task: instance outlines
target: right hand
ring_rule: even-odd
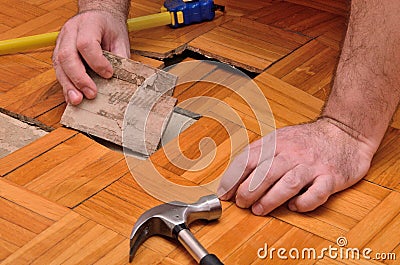
[[[346,189],[357,182],[367,173],[373,156],[377,148],[370,140],[361,135],[355,136],[357,132],[349,133],[350,129],[346,131],[330,122],[324,117],[315,122],[282,128],[276,131],[276,138],[272,132],[259,140],[252,143],[240,154],[233,161],[222,178],[218,192],[222,200],[235,199],[236,205],[242,208],[251,208],[255,215],[266,215],[287,201],[289,209],[293,211],[304,212],[310,211],[325,203],[329,196],[336,192]],[[276,139],[276,151],[272,148]],[[256,185],[252,185],[253,178],[255,181]]]
[[[85,60],[91,69],[104,78],[111,78],[113,73],[112,67],[108,60],[102,55],[102,50],[106,50],[123,57],[130,58],[130,48],[127,28],[125,19],[117,16],[106,11],[94,10],[88,10],[73,17],[65,23],[60,32],[53,54],[53,65],[55,69],[57,78],[63,88],[63,92],[66,102],[75,105],[79,104],[82,100],[84,96],[89,99],[95,98],[97,93],[96,85],[88,75],[82,60]]]

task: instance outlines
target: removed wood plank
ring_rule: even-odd
[[[137,153],[147,156],[151,155],[157,148],[166,125],[173,110],[176,100],[170,96],[176,81],[176,77],[170,74],[134,61],[123,58],[104,52],[105,56],[112,64],[114,71],[113,77],[109,79],[102,78],[93,72],[89,71],[98,89],[98,96],[92,100],[84,100],[79,106],[68,105],[61,120],[61,124],[80,130],[125,147]],[[121,134],[124,133],[124,140]]]

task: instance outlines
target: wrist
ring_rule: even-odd
[[[361,132],[349,125],[343,122],[335,117],[327,115],[321,115],[317,120],[317,122],[325,123],[330,125],[330,126],[335,128],[346,134],[350,137],[356,140],[361,143],[362,143],[366,150],[363,150],[372,155],[373,155],[379,147],[381,139],[376,139],[372,137],[368,137]]]
[[[79,4],[79,14],[84,13],[91,11],[94,11],[105,12],[112,15],[112,16],[117,18],[123,20],[125,24],[128,17],[129,9],[130,5],[130,1],[106,1],[96,0],[92,1],[80,0],[78,6]]]

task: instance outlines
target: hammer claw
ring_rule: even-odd
[[[154,235],[160,235],[166,237],[172,238],[179,241],[200,264],[223,264],[213,255],[208,253],[195,238],[189,230],[187,226],[192,222],[196,220],[202,219],[211,221],[220,218],[222,211],[222,207],[217,195],[209,195],[201,198],[195,203],[191,204],[187,204],[180,202],[173,202],[157,206],[143,213],[138,219],[132,231],[130,239],[130,262],[131,262],[140,245],[150,237]],[[213,259],[213,263],[206,262]]]

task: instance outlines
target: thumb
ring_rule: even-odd
[[[111,52],[121,57],[126,58],[130,58],[130,45],[129,40],[117,39],[112,47],[110,51]]]

